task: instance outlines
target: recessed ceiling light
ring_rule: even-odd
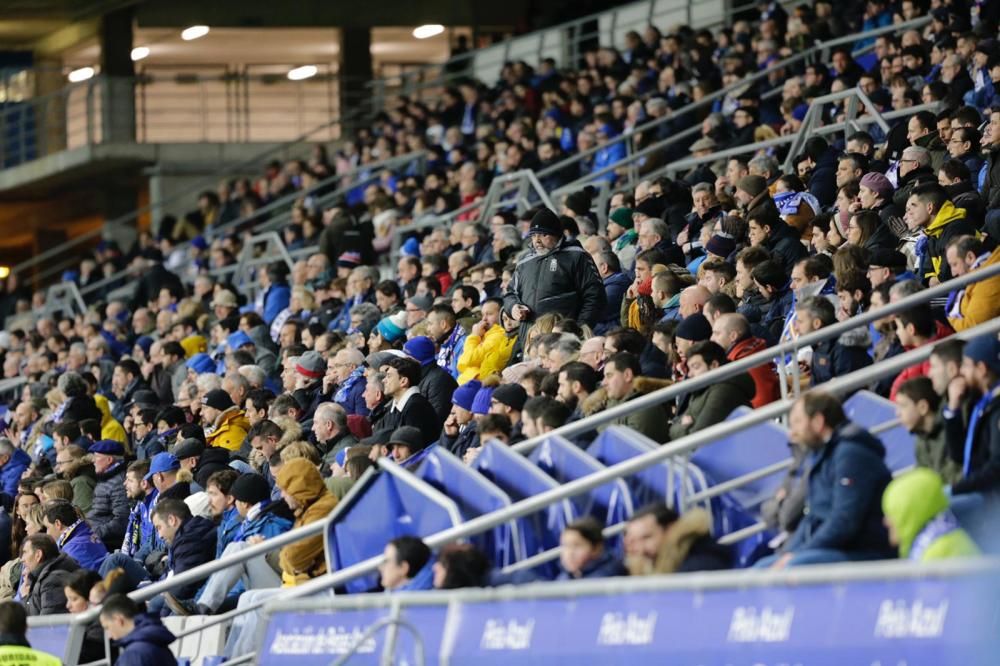
[[[68,75],[68,80],[73,83],[81,82],[92,78],[95,74],[94,68],[90,67],[83,67],[71,71]]]
[[[314,65],[307,65],[303,66],[297,67],[287,72],[287,78],[294,81],[303,80],[315,76],[318,72],[318,68]]]
[[[150,52],[149,47],[141,46],[132,49],[131,54],[131,60],[138,61],[143,59],[149,56]]]
[[[436,36],[444,32],[445,29],[443,25],[437,24],[428,24],[417,27],[413,31],[413,36],[418,39],[425,39]]]
[[[208,34],[210,30],[209,26],[201,25],[195,25],[189,27],[182,31],[181,38],[186,41],[190,41],[198,39]]]

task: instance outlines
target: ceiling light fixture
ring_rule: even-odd
[[[76,83],[88,80],[95,75],[95,70],[91,67],[83,67],[71,71],[68,75],[68,80],[72,83]]]
[[[425,39],[436,36],[443,33],[445,29],[443,25],[437,24],[426,24],[418,27],[413,30],[413,36],[418,39]]]
[[[194,25],[183,30],[181,34],[181,38],[186,41],[190,41],[198,39],[208,34],[210,30],[209,26],[201,25]]]
[[[149,56],[150,52],[149,47],[142,46],[136,47],[131,50],[131,61],[138,61],[144,59]]]
[[[287,73],[287,78],[293,81],[297,81],[307,79],[315,76],[318,72],[318,68],[314,65],[306,65],[294,68]]]

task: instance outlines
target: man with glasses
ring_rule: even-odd
[[[953,129],[948,144],[948,152],[952,158],[962,161],[969,170],[970,174],[977,175],[984,161],[979,149],[981,138],[979,131],[973,127],[960,127]]]

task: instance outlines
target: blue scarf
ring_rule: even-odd
[[[968,477],[969,471],[971,464],[971,457],[972,449],[978,423],[995,394],[1000,386],[1000,382],[991,388],[977,403],[973,409],[968,427],[964,449],[963,466],[963,477]]]
[[[334,396],[334,402],[343,403],[347,400],[349,393],[352,388],[359,380],[363,379],[363,375],[364,369],[360,366],[353,370],[349,376],[341,385]]]
[[[961,528],[955,516],[950,510],[944,510],[925,525],[915,538],[911,547],[908,559],[918,562],[922,560],[923,556],[929,547],[938,539]]]
[[[453,357],[458,344],[462,340],[463,328],[457,323],[446,341],[441,345],[436,358],[436,362],[438,366],[452,373]]]

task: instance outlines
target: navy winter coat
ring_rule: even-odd
[[[194,516],[182,524],[168,550],[168,568],[176,575],[213,560],[216,554],[217,534],[217,528],[214,522],[199,516]],[[174,590],[174,595],[181,599],[189,599],[193,597],[201,585],[199,580]]]
[[[98,476],[94,490],[91,508],[86,517],[93,531],[105,544],[109,550],[116,549],[122,544],[129,518],[130,508],[124,485],[126,467],[124,463],[118,462]]]
[[[136,615],[134,630],[117,642],[121,651],[118,658],[115,662],[115,666],[176,666],[177,662],[169,647],[177,638],[164,626],[158,618],[148,614]]]
[[[849,422],[837,429],[823,448],[810,454],[810,465],[806,511],[787,547],[788,552],[798,552],[809,549],[833,549],[846,552],[867,554],[874,558],[894,556],[884,527],[881,505],[882,494],[892,477],[885,463],[885,448],[876,437],[854,424]]]

